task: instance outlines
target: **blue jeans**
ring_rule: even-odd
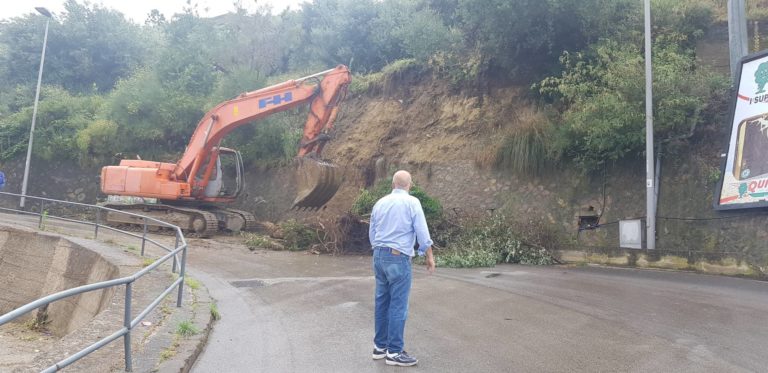
[[[375,248],[373,255],[373,268],[376,280],[375,299],[375,331],[374,344],[380,348],[387,348],[390,353],[398,353],[403,351],[404,342],[403,340],[405,324],[408,312],[408,303],[412,279],[411,258],[405,254],[393,255],[391,249],[381,248]]]

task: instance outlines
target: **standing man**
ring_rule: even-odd
[[[386,365],[405,366],[417,365],[418,360],[405,353],[403,339],[405,323],[408,312],[408,304],[412,277],[411,260],[414,255],[414,244],[418,241],[418,252],[420,256],[426,255],[426,266],[430,275],[436,269],[431,246],[433,242],[430,237],[424,213],[419,200],[408,193],[412,185],[411,174],[402,170],[394,174],[392,184],[392,193],[382,198],[374,205],[370,220],[369,237],[373,250],[373,268],[376,280],[375,299],[375,330],[373,359],[378,360],[386,357]]]

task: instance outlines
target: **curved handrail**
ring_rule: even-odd
[[[142,239],[141,256],[144,256],[145,246],[148,242],[168,252],[168,253],[144,268],[129,276],[76,287],[51,294],[28,303],[5,314],[0,316],[0,326],[40,307],[65,298],[89,292],[118,286],[125,285],[124,319],[121,329],[74,354],[69,356],[42,371],[45,372],[55,372],[73,363],[117,339],[123,336],[124,345],[125,371],[132,371],[131,342],[131,330],[145,317],[174,289],[178,288],[177,302],[176,306],[181,308],[188,245],[182,231],[179,227],[154,218],[101,206],[57,200],[48,198],[0,192],[0,196],[8,196],[40,201],[40,207],[38,212],[20,210],[0,206],[0,211],[10,211],[22,214],[40,216],[38,227],[42,227],[44,219],[49,218],[94,226],[94,239],[98,238],[99,227]],[[132,284],[138,279],[173,258],[172,273],[176,271],[179,262],[179,277],[134,318],[131,317],[132,295]],[[122,214],[140,219],[144,222],[143,236],[137,234],[101,224],[99,218],[101,210]],[[50,204],[60,204],[95,209],[95,221],[88,221],[48,215],[44,207],[46,202]],[[173,248],[167,247],[154,240],[147,237],[147,225],[150,221],[157,225],[166,227],[175,231],[176,242]],[[181,253],[181,261],[177,258]]]

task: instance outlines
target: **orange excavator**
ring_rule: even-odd
[[[169,163],[123,159],[118,166],[104,166],[101,175],[101,189],[108,197],[107,207],[151,216],[204,236],[212,234],[220,229],[235,231],[252,229],[256,223],[254,215],[250,212],[223,207],[222,203],[234,202],[243,189],[243,159],[238,151],[220,146],[222,139],[234,129],[257,120],[309,103],[309,112],[296,159],[299,193],[293,204],[293,208],[315,210],[323,207],[335,194],[341,183],[341,173],[336,166],[321,160],[321,153],[330,136],[340,103],[345,98],[351,75],[347,67],[340,65],[333,69],[243,94],[231,100],[223,102],[212,109],[201,119],[181,159],[176,163]],[[106,213],[106,222],[116,224],[144,224],[143,220],[119,213]],[[230,157],[229,165],[234,165],[234,175],[222,175],[222,158]]]

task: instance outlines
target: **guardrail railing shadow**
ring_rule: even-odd
[[[75,287],[40,298],[0,316],[0,326],[38,308],[62,299],[97,290],[125,285],[125,295],[123,324],[121,329],[47,368],[42,372],[55,372],[73,363],[104,346],[122,337],[124,342],[125,371],[132,372],[131,331],[168,295],[175,289],[178,289],[176,307],[181,307],[188,245],[181,229],[177,226],[149,217],[94,205],[2,192],[0,192],[0,211],[33,216],[39,216],[38,228],[43,228],[49,219],[92,226],[94,230],[94,239],[98,239],[100,228],[141,239],[141,256],[145,256],[145,249],[148,242],[168,253],[132,275],[116,279]],[[133,283],[169,260],[173,260],[172,273],[178,273],[178,278],[136,316],[132,318],[132,301]],[[102,224],[102,216],[108,212],[124,214],[143,220],[143,234],[138,234]],[[171,229],[175,232],[175,245],[171,248],[147,236],[148,222]],[[21,198],[31,201],[24,210],[7,206],[18,206]],[[12,200],[15,204],[7,203]]]

